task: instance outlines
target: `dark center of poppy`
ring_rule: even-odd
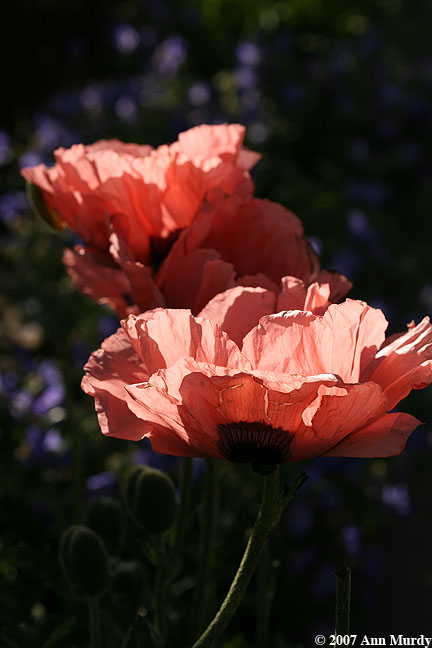
[[[276,464],[283,463],[289,459],[292,434],[280,427],[276,428],[262,422],[255,422],[241,421],[227,424],[219,424],[217,428],[219,435],[218,446],[221,453],[228,461],[240,463],[251,463],[256,467],[261,466],[260,472],[271,472]]]

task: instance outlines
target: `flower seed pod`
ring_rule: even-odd
[[[109,552],[115,554],[119,552],[122,544],[125,528],[125,518],[122,506],[115,498],[105,497],[92,501],[88,508],[87,517],[88,526],[100,536]]]
[[[132,470],[126,482],[125,491],[125,496],[128,508],[135,522],[142,530],[148,533],[162,533],[168,531],[174,522],[177,505],[174,485],[171,479],[164,473],[158,470],[140,466]]]
[[[92,530],[80,525],[73,525],[63,533],[60,543],[60,560],[65,576],[74,592],[79,596],[84,597],[96,596],[104,592],[109,584],[109,569],[105,549],[99,537]]]

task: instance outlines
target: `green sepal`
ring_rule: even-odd
[[[25,187],[30,206],[35,216],[47,226],[52,231],[58,232],[64,229],[66,225],[64,222],[54,210],[48,208],[44,199],[42,190],[35,184],[29,181],[26,181]]]

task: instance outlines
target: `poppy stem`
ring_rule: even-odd
[[[258,583],[257,588],[258,592],[257,603],[257,616],[256,614],[257,623],[256,648],[267,648],[270,644],[270,636],[269,638],[271,610],[276,584],[276,575],[279,565],[279,561],[271,559],[268,543],[266,543],[258,568]]]
[[[335,621],[335,635],[348,635],[350,630],[350,605],[351,583],[351,573],[350,568],[346,567],[334,573],[335,574],[336,580],[336,598]]]
[[[208,621],[208,611],[210,595],[210,577],[212,566],[212,547],[214,539],[217,521],[218,497],[217,470],[216,460],[209,458],[206,461],[206,470],[204,480],[204,487],[201,514],[201,534],[198,561],[198,574],[193,607],[194,613],[193,621],[194,635],[201,633]]]
[[[169,583],[167,557],[164,534],[154,534],[153,539],[158,562],[157,567],[154,597],[155,605],[155,624],[161,635],[165,636],[167,617],[167,600]]]
[[[88,599],[89,622],[90,632],[90,648],[101,648],[101,637],[100,618],[99,599],[97,596],[93,596]]]
[[[175,524],[173,546],[173,553],[177,555],[182,543],[190,513],[190,505],[192,490],[192,459],[187,457],[182,460],[180,471],[179,487],[180,493],[180,502]]]
[[[258,564],[269,533],[278,524],[285,502],[279,475],[279,469],[277,465],[276,469],[263,477],[264,485],[263,494],[260,509],[251,535],[247,544],[246,549],[236,574],[227,595],[215,617],[204,632],[194,644],[192,648],[208,648],[220,636],[235,613],[242,600],[248,585]]]

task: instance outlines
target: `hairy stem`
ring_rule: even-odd
[[[280,518],[284,503],[279,474],[279,466],[272,472],[263,477],[264,487],[260,509],[251,535],[239,567],[227,595],[215,617],[204,632],[194,644],[192,648],[208,648],[220,636],[235,613],[245,593],[247,587],[258,564],[269,533],[277,524]]]
[[[212,562],[212,546],[214,541],[217,519],[218,499],[217,466],[215,459],[206,459],[206,470],[204,480],[204,487],[201,516],[201,533],[198,560],[198,575],[193,607],[194,613],[193,624],[195,636],[202,631],[208,621],[208,610],[211,590],[210,581]]]
[[[99,598],[95,596],[88,599],[89,622],[90,634],[90,648],[101,648],[101,632],[100,621]]]
[[[350,630],[350,605],[351,583],[351,573],[350,568],[346,567],[335,573],[336,581],[336,598],[335,621],[335,635],[348,635]]]
[[[186,529],[190,513],[190,505],[192,490],[192,459],[188,457],[182,459],[180,471],[179,489],[180,493],[180,502],[176,519],[174,531],[173,550],[175,555],[177,554],[182,544]]]

